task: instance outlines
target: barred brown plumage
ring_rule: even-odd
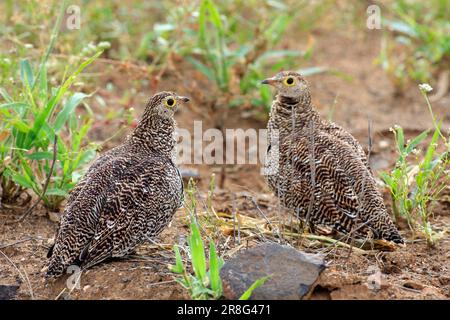
[[[176,124],[173,115],[179,105],[190,100],[171,92],[160,92],[152,97],[148,102],[142,117],[134,131],[127,137],[124,143],[109,151],[97,159],[71,193],[65,208],[55,242],[48,255],[50,259],[46,277],[58,277],[71,265],[79,265],[83,270],[111,257],[120,257],[129,253],[137,246],[149,238],[156,236],[170,221],[176,210],[182,206],[183,198],[183,186],[180,174],[174,163],[176,141],[173,136]]]
[[[281,72],[274,77],[264,80],[263,84],[273,85],[277,90],[277,95],[272,105],[268,124],[269,142],[276,133],[279,143],[278,156],[270,149],[267,154],[267,181],[270,187],[278,197],[282,205],[294,211],[296,215],[312,224],[329,226],[338,231],[361,238],[370,236],[376,239],[383,239],[403,244],[403,239],[390,218],[369,166],[365,152],[357,140],[349,133],[337,125],[321,119],[311,102],[311,96],[308,84],[302,76],[295,72]]]

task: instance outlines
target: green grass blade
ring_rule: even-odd
[[[41,102],[42,105],[46,105],[48,101],[48,88],[47,69],[46,65],[45,63],[42,67],[41,73],[38,80],[39,80],[39,98]]]
[[[186,60],[189,62],[197,69],[207,77],[210,81],[214,81],[215,82],[216,80],[214,72],[208,67],[204,64],[196,59],[191,57],[187,57]]]
[[[204,245],[202,240],[201,235],[196,222],[192,220],[191,225],[191,235],[189,241],[189,245],[191,253],[192,265],[196,276],[200,281],[205,282],[206,274],[206,261],[205,256]]]
[[[216,249],[214,244],[211,240],[210,245],[210,263],[209,267],[210,283],[211,289],[214,293],[215,298],[217,299],[221,297],[222,293],[222,282],[220,276],[220,267],[221,269],[220,263],[221,265],[220,260],[217,255]]]
[[[20,76],[22,83],[24,87],[32,87],[34,83],[34,78],[31,66],[28,60],[23,58],[20,62]]]
[[[89,96],[89,95],[79,92],[77,92],[68,98],[64,106],[57,116],[53,126],[56,133],[58,133],[74,110],[82,101],[85,98]]]
[[[41,151],[37,152],[33,152],[32,154],[25,154],[25,157],[32,160],[52,160],[53,156],[53,152],[47,151]]]
[[[403,127],[398,126],[394,129],[396,130],[397,146],[401,154],[403,154],[405,149],[404,142],[405,144],[404,136],[404,132],[402,128]]]
[[[30,107],[29,104],[21,102],[7,102],[9,103],[2,104],[0,105],[0,109],[19,109],[28,108]]]
[[[51,196],[49,195],[55,196],[66,197],[68,196],[68,192],[65,190],[58,188],[50,188],[50,187],[46,190],[45,195],[47,196]]]
[[[248,300],[251,296],[254,290],[263,285],[270,277],[271,276],[267,276],[257,280],[243,293],[239,299],[240,300]]]
[[[184,267],[183,263],[179,249],[177,245],[175,245],[174,244],[173,249],[175,253],[175,265],[169,265],[169,270],[174,273],[180,274],[184,273]]]
[[[11,103],[13,103],[13,100],[6,90],[5,88],[1,87],[0,88],[0,94],[6,102]]]
[[[50,100],[42,111],[37,116],[32,129],[27,136],[24,143],[24,147],[28,149],[30,148],[34,141],[38,136],[44,124],[49,117],[52,113],[54,108],[60,101],[69,88],[75,80],[78,75],[98,57],[103,53],[100,51],[79,65],[78,67],[56,92],[54,96]]]
[[[51,35],[49,44],[44,55],[41,60],[40,63],[36,78],[39,79],[44,69],[51,52],[52,52],[59,34],[62,19],[64,17],[67,5],[68,0],[63,0],[61,4],[60,10],[57,17],[55,24],[53,27]],[[34,84],[33,83],[32,89],[34,88]]]
[[[413,139],[408,145],[406,148],[405,152],[406,154],[410,154],[412,150],[418,146],[428,135],[429,134],[429,130],[426,130],[420,134]]]

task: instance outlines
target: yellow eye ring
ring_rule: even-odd
[[[291,86],[295,84],[295,81],[293,77],[286,77],[283,81],[284,84],[288,86]]]
[[[176,104],[176,99],[175,99],[171,97],[165,100],[165,105],[171,108],[175,106]]]

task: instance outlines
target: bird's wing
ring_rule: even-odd
[[[329,123],[326,127],[326,132],[333,136],[337,139],[347,143],[354,149],[356,153],[364,163],[370,170],[369,165],[369,164],[366,153],[361,145],[358,140],[357,140],[348,132],[344,129],[338,125],[334,123]]]
[[[90,180],[91,176],[97,174],[98,169],[106,163],[114,160],[114,156],[120,152],[123,146],[119,146],[106,152],[97,158],[91,165],[87,171],[77,184],[71,191],[68,198],[68,203],[74,201],[78,197],[88,181]]]
[[[80,257],[83,267],[88,268],[120,252],[125,253],[144,240],[149,231],[149,227],[159,231],[166,223],[163,211],[166,209],[169,214],[174,212],[178,207],[178,202],[181,195],[181,183],[176,167],[166,160],[147,159],[139,164],[129,168],[108,193],[106,203],[102,211],[95,233],[90,242],[83,250]],[[173,190],[177,183],[179,190]]]
[[[99,219],[100,213],[105,204],[108,191],[113,183],[117,174],[114,171],[114,160],[102,164],[81,180],[76,189],[76,193],[69,197],[58,230],[56,234],[54,247],[50,249],[48,255],[51,259],[49,263],[49,269],[48,273],[57,275],[64,272],[65,268],[71,264],[78,264],[80,253],[92,237],[96,229]]]
[[[359,219],[360,205],[357,191],[355,188],[356,183],[355,178],[351,176],[341,163],[350,161],[349,158],[354,157],[355,161],[359,161],[353,149],[335,139],[327,133],[321,132],[315,132],[313,141],[307,136],[303,135],[294,139],[294,149],[295,155],[291,154],[289,157],[292,161],[293,168],[296,171],[295,176],[303,176],[301,183],[300,189],[304,189],[305,183],[309,185],[308,189],[314,193],[314,205],[318,207],[319,216],[313,217],[320,224],[333,224],[337,221]],[[360,161],[362,168],[366,166]],[[296,193],[301,193],[301,190],[297,190]]]

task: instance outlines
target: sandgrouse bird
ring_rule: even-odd
[[[159,92],[148,101],[143,115],[136,128],[126,139],[124,143],[107,152],[96,160],[70,194],[53,247],[49,251],[48,256],[50,260],[46,274],[47,278],[58,277],[71,265],[76,265],[84,269],[99,263],[110,257],[119,257],[129,254],[139,244],[159,234],[170,221],[176,210],[182,206],[183,198],[183,188],[182,179],[174,161],[176,141],[174,137],[175,123],[173,116],[179,105],[190,100],[171,92]]]
[[[268,124],[269,146],[267,154],[266,177],[268,184],[280,200],[281,204],[312,225],[323,225],[356,238],[371,238],[403,243],[403,240],[389,215],[370,169],[366,155],[362,147],[354,137],[336,124],[322,120],[312,104],[309,86],[305,79],[297,72],[281,72],[261,83],[275,86],[277,94],[271,108]],[[277,146],[271,145],[271,141],[279,141]]]

